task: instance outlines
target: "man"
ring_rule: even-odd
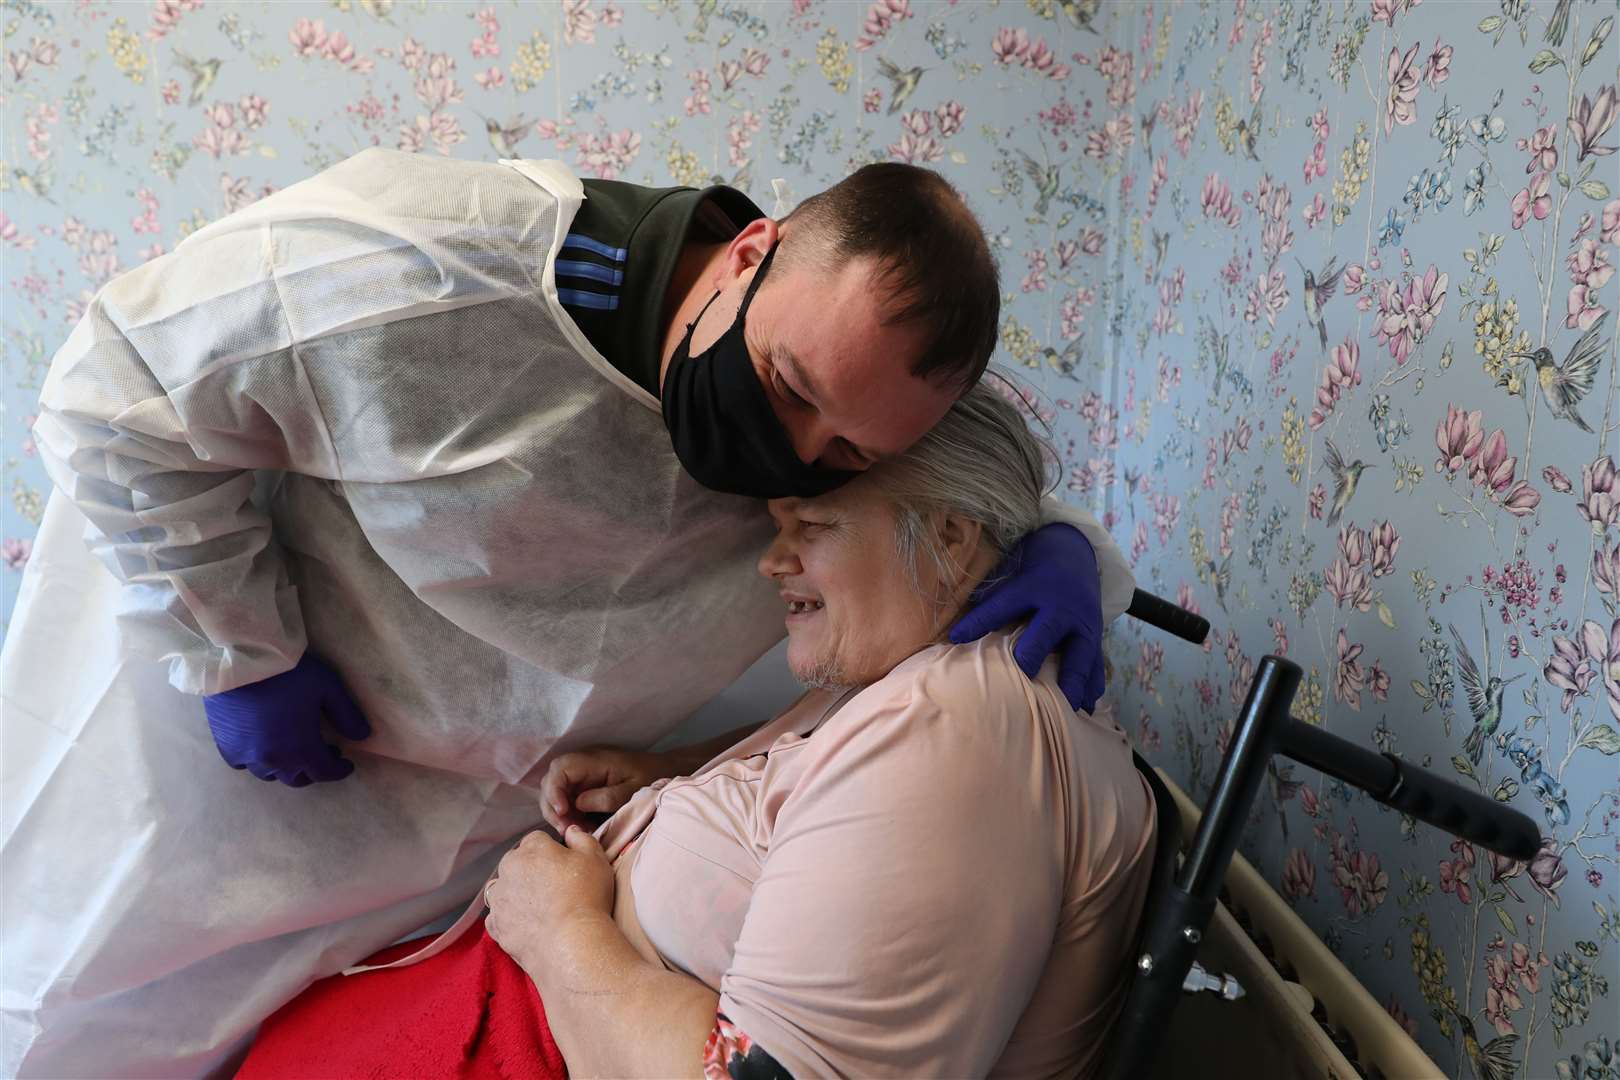
[[[976,223],[938,176],[900,165],[866,169],[778,224],[731,189],[659,191],[579,180],[554,162],[467,163],[371,149],[210,226],[103,288],[53,362],[34,435],[56,483],[0,667],[4,698],[4,1049],[0,1070],[19,1075],[196,1074],[218,1065],[258,1020],[295,992],[467,899],[509,839],[540,821],[535,785],[554,753],[596,743],[642,747],[669,733],[782,636],[780,601],[751,569],[771,530],[757,497],[822,491],[917,439],[980,374],[996,339],[995,267]],[[1026,634],[1034,661],[1068,637],[1072,691],[1088,707],[1100,690],[1096,569],[1078,532],[1032,533],[1030,563],[1054,543],[1075,559],[1061,595]],[[1129,602],[1129,576],[1099,529],[1111,616]],[[1024,594],[1048,592],[1058,558],[1023,570]],[[365,754],[359,769],[324,734],[321,717]],[[1015,618],[1038,606],[1013,591],[994,603]]]

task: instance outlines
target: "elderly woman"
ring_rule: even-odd
[[[1045,472],[1041,446],[1006,402],[978,388],[910,452],[824,497],[771,502],[779,534],[758,565],[781,588],[793,672],[811,689],[782,715],[706,760],[604,750],[564,755],[547,779],[548,818],[563,826],[564,843],[535,832],[507,855],[484,895],[490,910],[482,932],[444,935],[421,965],[318,984],[266,1024],[243,1075],[559,1075],[662,1076],[1084,1076],[1096,1071],[1103,1041],[1121,1002],[1124,971],[1148,881],[1154,838],[1153,802],[1120,729],[1070,709],[1048,665],[1033,682],[1019,671],[1007,633],[953,647],[943,637],[971,595],[1038,519]],[[576,811],[618,810],[594,837],[574,821]]]

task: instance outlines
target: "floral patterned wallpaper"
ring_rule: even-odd
[[[1298,767],[1278,766],[1252,820],[1244,850],[1432,1055],[1456,1076],[1613,1078],[1620,1074],[1620,864],[1620,497],[1614,268],[1620,220],[1616,86],[1620,56],[1613,0],[1359,0],[1116,4],[1097,0],[562,0],[540,3],[5,0],[0,235],[4,285],[0,616],[10,611],[48,487],[28,432],[47,363],[99,284],[175,245],[199,226],[372,144],[467,158],[561,157],[586,174],[653,184],[731,182],[771,208],[771,178],[786,178],[788,205],[870,160],[899,159],[939,168],[966,192],[1000,250],[1007,301],[1001,360],[1035,394],[1065,458],[1064,495],[1103,512],[1146,586],[1206,613],[1216,628],[1204,652],[1130,625],[1114,634],[1111,708],[1149,754],[1196,794],[1206,790],[1258,657],[1282,652],[1306,668],[1298,715],[1435,769],[1537,816],[1549,840],[1531,864],[1508,863],[1431,831]]]

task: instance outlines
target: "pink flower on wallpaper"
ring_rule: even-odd
[[[1308,496],[1308,508],[1309,516],[1316,521],[1323,518],[1326,496],[1326,487],[1319,483],[1313,487]]]
[[[1415,43],[1403,54],[1392,46],[1386,62],[1386,75],[1388,82],[1384,123],[1386,134],[1396,125],[1410,125],[1415,121],[1417,112],[1415,104],[1419,89],[1421,74],[1414,64],[1421,46]]]
[[[1080,238],[1080,251],[1089,256],[1096,256],[1101,254],[1106,238],[1106,234],[1099,230],[1088,227],[1082,231]]]
[[[1579,148],[1577,160],[1583,161],[1590,156],[1602,156],[1615,153],[1617,147],[1600,145],[1599,141],[1614,124],[1617,116],[1617,94],[1615,85],[1611,84],[1601,88],[1595,102],[1584,94],[1567,123],[1570,134]]]
[[[1024,28],[1001,28],[992,41],[992,53],[997,63],[1007,66],[1015,63],[1038,72],[1056,80],[1067,78],[1071,69],[1066,65],[1057,63],[1055,55],[1044,39],[1031,40]]]
[[[1222,221],[1229,227],[1235,227],[1241,219],[1241,208],[1235,205],[1230,187],[1217,173],[1209,173],[1204,182],[1201,198],[1202,211],[1205,217]]]
[[[1383,22],[1392,27],[1396,17],[1400,12],[1420,5],[1423,0],[1372,0],[1371,19],[1376,22]]]
[[[1276,326],[1276,315],[1285,308],[1290,298],[1285,271],[1279,270],[1260,274],[1255,283],[1251,286],[1244,315],[1245,321],[1254,322],[1263,316],[1271,328]]]
[[[1136,680],[1144,693],[1155,694],[1155,682],[1158,675],[1162,670],[1164,661],[1164,648],[1160,642],[1143,640],[1140,645],[1140,652],[1136,672]]]
[[[1371,610],[1373,598],[1365,569],[1351,568],[1341,556],[1335,560],[1323,575],[1324,589],[1338,607],[1349,606],[1361,611]]]
[[[1387,520],[1368,529],[1367,537],[1371,548],[1371,571],[1374,578],[1386,576],[1394,571],[1395,557],[1402,540],[1392,521]]]
[[[323,21],[300,18],[289,31],[288,37],[297,54],[305,57],[319,55],[325,46],[327,37]]]
[[[1387,895],[1389,881],[1387,873],[1381,869],[1377,855],[1363,851],[1347,852],[1341,839],[1336,838],[1330,856],[1333,867],[1334,884],[1340,891],[1342,900],[1348,914],[1353,918],[1374,912],[1384,901]]]
[[[1539,505],[1541,494],[1526,481],[1518,480],[1499,501],[1503,508],[1511,515],[1521,517],[1530,515]]]
[[[1604,243],[1620,243],[1620,197],[1606,204],[1602,212],[1601,223],[1601,237]]]
[[[1544,466],[1542,474],[1543,479],[1556,493],[1567,494],[1572,491],[1572,484],[1569,478],[1560,470],[1554,466]]]
[[[1305,160],[1303,166],[1304,183],[1308,185],[1315,179],[1326,175],[1327,171],[1326,152],[1326,145],[1322,142],[1316,142],[1311,154]]]
[[[915,109],[907,113],[902,119],[902,126],[916,136],[925,136],[931,133],[933,126],[933,113],[920,109]]]
[[[1617,489],[1617,471],[1614,459],[1606,455],[1596,458],[1582,469],[1583,495],[1577,509],[1581,516],[1593,525],[1594,530],[1606,529],[1615,525],[1620,518],[1620,493]]]
[[[1483,444],[1482,410],[1466,412],[1448,404],[1446,420],[1437,425],[1435,442],[1441,454],[1435,465],[1436,471],[1456,472],[1473,459]]]
[[[1483,488],[1488,496],[1495,499],[1512,484],[1516,465],[1516,457],[1508,455],[1505,433],[1499,428],[1487,436],[1480,453],[1473,461],[1469,476],[1472,483]]]
[[[877,88],[872,88],[865,92],[862,99],[862,106],[865,113],[877,113],[881,110],[882,92]]]
[[[1316,393],[1316,403],[1307,421],[1309,427],[1313,429],[1320,428],[1331,413],[1342,395],[1361,382],[1359,367],[1359,347],[1352,339],[1348,339],[1334,347],[1329,361],[1324,367]]]
[[[616,179],[627,169],[639,152],[642,137],[628,128],[615,133],[610,132],[599,135],[585,132],[579,135],[576,145],[576,161],[584,170],[601,179]]]
[[[1586,330],[1608,310],[1599,303],[1600,291],[1614,275],[1614,267],[1610,264],[1607,249],[1589,237],[1580,240],[1565,262],[1572,284],[1567,306],[1566,328]]]
[[[1527,175],[1539,172],[1551,172],[1556,168],[1558,160],[1557,141],[1557,131],[1555,126],[1550,125],[1537,130],[1529,139],[1520,138],[1516,143],[1518,150],[1529,152],[1529,161],[1524,170]]]
[[[1303,849],[1294,848],[1285,860],[1282,877],[1282,894],[1291,901],[1313,896],[1315,891],[1316,877],[1316,870],[1308,855]]]
[[[1424,78],[1432,90],[1449,78],[1449,68],[1453,53],[1453,46],[1443,44],[1437,38],[1435,45],[1427,59],[1424,70]]]
[[[1173,142],[1181,157],[1186,158],[1190,152],[1192,138],[1200,122],[1204,98],[1202,89],[1191,91],[1185,104],[1176,109],[1172,129]]]
[[[1600,593],[1613,597],[1620,598],[1620,542],[1613,549],[1606,551],[1602,545],[1598,545],[1593,554],[1593,583]]]
[[[1122,114],[1105,122],[1103,125],[1088,132],[1085,152],[1087,156],[1100,160],[1112,154],[1123,157],[1128,149],[1134,144],[1135,136],[1132,117]]]
[[[1314,196],[1312,202],[1303,208],[1302,215],[1308,227],[1313,229],[1317,223],[1325,218],[1327,210],[1327,203],[1322,193],[1318,192]]]
[[[1432,264],[1423,276],[1410,279],[1403,290],[1396,281],[1385,282],[1379,291],[1379,317],[1374,324],[1374,334],[1381,344],[1385,344],[1397,364],[1404,364],[1414,350],[1430,333],[1443,306],[1450,276],[1441,272]]]
[[[939,105],[935,111],[940,134],[944,137],[950,137],[962,129],[965,113],[965,107],[959,102],[952,100]]]
[[[1600,662],[1607,649],[1607,642],[1598,624],[1587,620],[1576,639],[1556,634],[1552,639],[1553,651],[1543,670],[1543,676],[1548,683],[1562,691],[1560,710],[1567,715],[1576,698],[1585,695],[1598,673],[1595,664]],[[1597,632],[1590,639],[1585,628],[1590,627]]]
[[[596,12],[590,10],[590,0],[562,0],[563,20],[563,39],[566,44],[592,44],[595,40],[595,29],[598,17]]]
[[[1149,497],[1154,514],[1154,527],[1158,535],[1161,545],[1167,545],[1179,519],[1181,503],[1179,498],[1166,492]]]
[[[1533,216],[1537,220],[1543,220],[1551,213],[1552,201],[1548,191],[1550,183],[1550,174],[1543,173],[1535,177],[1526,188],[1517,193],[1512,200],[1512,228],[1516,230],[1521,229],[1528,219]]]
[[[769,54],[759,49],[748,48],[743,50],[741,63],[744,71],[752,77],[761,78],[766,74],[770,61]]]
[[[716,66],[716,74],[720,76],[722,90],[730,91],[742,74],[744,68],[739,60],[724,60]]]
[[[739,168],[747,164],[750,159],[749,152],[752,146],[752,139],[762,125],[758,114],[751,110],[746,110],[728,121],[727,126],[728,161],[731,166]]]
[[[894,159],[907,164],[925,164],[940,160],[944,153],[943,148],[932,135],[919,138],[909,131],[905,131],[898,140],[887,148]]]
[[[706,70],[695,69],[688,72],[688,77],[692,92],[684,99],[683,105],[687,116],[691,117],[701,114],[709,114],[712,108],[710,96],[712,83]]]
[[[909,0],[876,0],[869,9],[863,27],[863,35],[855,41],[855,48],[860,51],[868,50],[879,40],[897,23],[913,16]]]
[[[1150,186],[1147,202],[1148,208],[1150,214],[1156,206],[1161,190],[1168,181],[1167,154],[1160,154],[1155,159],[1153,163]]]
[[[1387,701],[1392,679],[1379,661],[1374,661],[1368,672],[1368,687],[1377,701]]]
[[[20,571],[24,568],[32,553],[33,542],[32,538],[6,538],[0,545],[0,562],[9,570]]]
[[[1458,854],[1457,858],[1442,861],[1439,865],[1440,888],[1444,892],[1455,895],[1458,901],[1466,907],[1471,901],[1472,893],[1472,872],[1476,859],[1472,844],[1461,840],[1456,840],[1451,843],[1451,850]]]
[[[184,13],[196,10],[202,6],[202,0],[154,0],[151,13],[151,25],[146,34],[149,40],[159,40],[172,30],[179,21]]]
[[[1136,524],[1130,550],[1130,561],[1133,566],[1137,564],[1141,557],[1148,549],[1148,535],[1146,522],[1139,520]]]
[[[1367,532],[1348,524],[1340,527],[1338,537],[1339,555],[1350,569],[1359,569],[1367,560],[1370,548]]]
[[[1365,649],[1362,644],[1349,642],[1345,631],[1340,629],[1337,636],[1337,662],[1334,687],[1334,697],[1354,710],[1359,711],[1362,691],[1366,684],[1366,676],[1359,662],[1359,657]]]
[[[1597,663],[1603,679],[1608,707],[1613,718],[1620,722],[1620,619],[1614,619],[1605,638],[1598,623],[1589,620],[1584,623],[1582,633],[1583,641]]]

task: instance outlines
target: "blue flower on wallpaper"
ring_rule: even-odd
[[[1381,247],[1400,242],[1406,225],[1406,219],[1392,206],[1387,212],[1385,219],[1379,227],[1378,246]]]
[[[1470,168],[1465,184],[1464,209],[1465,215],[1472,215],[1484,206],[1487,198],[1486,183],[1490,170],[1488,159]]]

